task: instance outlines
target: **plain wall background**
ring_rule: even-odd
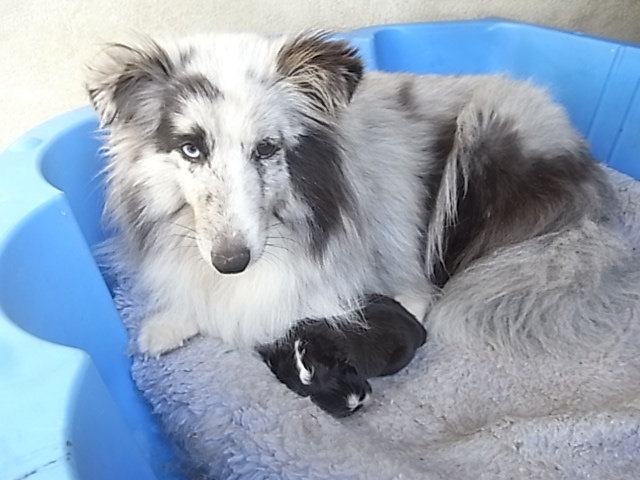
[[[495,16],[552,26],[640,43],[640,0],[288,0],[226,0],[140,1],[24,0],[6,3],[0,19],[0,149],[31,127],[52,116],[88,103],[83,87],[84,68],[103,42],[126,39],[133,31],[154,34],[183,34],[216,30],[276,32],[298,31],[307,28],[350,29],[373,24],[465,19]]]

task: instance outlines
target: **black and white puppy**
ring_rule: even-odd
[[[425,343],[427,335],[422,325],[405,309],[397,302],[387,297],[377,295],[366,297],[361,313],[363,323],[338,326],[325,321],[303,322],[293,327],[286,337],[275,343],[259,347],[259,353],[280,381],[301,396],[307,396],[322,409],[336,417],[345,417],[355,412],[366,404],[372,390],[367,378],[396,374],[411,361],[417,349]]]

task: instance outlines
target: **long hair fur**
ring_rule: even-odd
[[[242,347],[275,340],[300,320],[358,321],[352,313],[366,294],[380,294],[397,298],[425,323],[430,335],[455,342],[480,341],[507,348],[550,347],[557,342],[597,338],[601,329],[616,326],[593,315],[592,294],[600,289],[608,272],[625,259],[625,247],[610,232],[606,222],[614,199],[602,169],[589,156],[586,144],[571,126],[565,112],[538,87],[501,76],[446,77],[365,72],[355,49],[320,32],[295,36],[211,35],[172,41],[145,41],[108,46],[91,68],[87,88],[106,136],[106,218],[115,229],[117,260],[129,269],[149,299],[150,311],[137,342],[142,350],[155,355],[177,347],[196,333],[214,335]]]

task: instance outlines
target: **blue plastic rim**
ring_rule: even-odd
[[[60,116],[26,133],[0,156],[0,479],[30,478],[99,480],[104,479],[168,480],[181,478],[175,458],[130,378],[126,336],[104,280],[90,252],[104,236],[100,221],[103,197],[99,176],[102,160],[94,113],[88,107]],[[594,157],[623,172],[640,179],[640,47],[568,32],[499,20],[485,20],[372,27],[340,34],[358,46],[369,68],[398,72],[459,74],[499,72],[531,80],[548,88],[554,97],[566,107],[575,126],[589,139]]]

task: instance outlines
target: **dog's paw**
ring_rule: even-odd
[[[168,314],[159,314],[146,319],[142,324],[137,341],[140,352],[150,356],[157,357],[172,350],[174,350],[184,345],[185,341],[199,333],[196,326],[193,322],[186,321]]]

